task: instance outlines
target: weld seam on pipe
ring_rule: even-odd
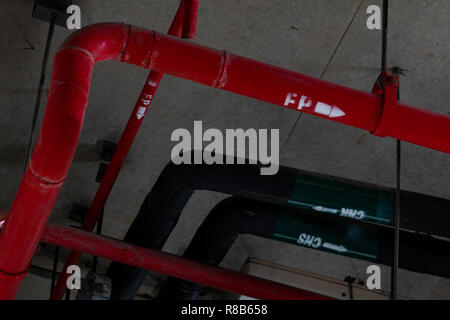
[[[60,53],[66,51],[72,51],[79,52],[83,53],[88,56],[89,60],[91,60],[93,66],[96,62],[95,59],[91,52],[85,49],[79,47],[73,46],[67,46],[69,47],[64,47],[64,49],[58,51],[58,53]]]
[[[161,38],[161,36],[157,33],[154,30],[152,33],[152,48],[150,52],[149,58],[149,62],[148,63],[145,67],[148,69],[153,69],[154,66],[157,58],[158,56],[158,48]]]
[[[212,86],[215,88],[219,88],[222,89],[225,85],[226,83],[227,69],[229,62],[229,55],[227,51],[223,51],[222,55],[222,59],[220,68],[219,73],[216,80],[214,82]]]
[[[54,180],[46,178],[36,173],[33,169],[33,164],[31,160],[28,165],[29,171],[32,175],[34,177],[40,181],[42,183],[49,186],[53,186],[54,188],[58,188],[62,186],[66,179],[66,177],[65,177],[60,180]]]
[[[118,60],[120,61],[124,61],[124,57],[126,56],[128,47],[131,40],[132,34],[132,25],[128,24],[127,25],[127,32],[126,39],[123,45],[123,49],[122,50],[118,56]]]

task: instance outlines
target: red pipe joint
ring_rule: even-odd
[[[3,271],[0,272],[0,284],[1,290],[2,296],[1,294],[2,299],[8,298],[8,297],[12,298],[15,297],[17,290],[18,290],[21,283],[25,278],[28,272],[28,268],[27,270],[17,275],[13,274],[9,274]]]

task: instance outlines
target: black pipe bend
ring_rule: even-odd
[[[145,199],[136,217],[125,236],[124,241],[145,248],[160,250],[178,221],[182,211],[195,190],[205,190],[214,191],[281,204],[286,203],[290,196],[295,183],[296,170],[284,167],[280,169],[277,175],[269,176],[260,176],[260,165],[175,165],[170,162],[163,170],[152,189]],[[106,274],[113,280],[112,293],[112,299],[128,300],[133,298],[148,272],[143,270],[112,262]]]
[[[289,203],[296,185],[298,176],[314,176],[326,181],[332,181],[333,186],[338,183],[355,187],[362,186],[371,190],[388,190],[379,187],[324,175],[311,173],[281,166],[277,174],[272,176],[266,176],[260,175],[260,166],[247,164],[223,165],[191,165],[187,164],[175,165],[170,162],[161,173],[154,186],[143,202],[137,216],[126,234],[124,241],[146,248],[160,250],[178,221],[182,211],[195,190],[208,190],[255,200],[280,206],[293,206]],[[430,232],[427,230],[436,230],[442,233],[448,233],[448,221],[447,216],[450,209],[450,201],[433,197],[402,191],[402,217],[408,218],[408,222],[402,222],[402,228],[407,224],[414,226],[424,226],[423,220],[428,222],[422,232]],[[112,262],[106,274],[113,280],[112,299],[132,299],[147,274],[147,271]],[[427,213],[426,220],[423,211],[432,206],[433,210]],[[337,191],[331,189],[327,191],[335,195]],[[326,215],[328,219],[333,215]]]
[[[239,235],[248,234],[269,239],[275,239],[274,235],[280,224],[288,227],[284,218],[287,214],[291,218],[290,222],[299,227],[297,236],[302,228],[313,225],[322,230],[326,237],[338,237],[344,244],[353,241],[361,241],[365,247],[375,243],[379,246],[375,257],[363,259],[379,264],[390,265],[392,258],[394,234],[392,229],[375,225],[359,223],[342,219],[316,215],[305,211],[237,197],[230,197],[216,205],[201,224],[184,254],[184,257],[198,262],[213,265],[219,265]],[[450,242],[434,238],[423,234],[401,231],[400,244],[400,267],[404,269],[446,277],[450,277]],[[204,286],[183,280],[169,277],[166,281],[161,290],[158,298],[166,300],[194,300],[198,298]]]

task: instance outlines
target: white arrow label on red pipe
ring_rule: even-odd
[[[139,120],[143,117],[145,116],[146,107],[139,107],[137,112],[136,115],[138,120]]]
[[[329,118],[334,118],[343,116],[346,114],[341,109],[336,106],[332,106],[321,102],[316,103],[315,112],[324,115],[331,117]]]
[[[299,93],[295,93],[290,92],[286,96],[283,106],[290,107],[290,105],[294,105],[298,103],[297,110],[302,110],[305,108],[310,108],[313,104],[313,100],[307,96],[298,94]],[[321,102],[316,102],[314,112],[316,113],[327,116],[331,118],[335,118],[345,116],[345,112],[335,105],[331,105]]]

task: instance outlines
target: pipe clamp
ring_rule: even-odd
[[[399,82],[398,75],[389,73],[388,71],[383,71],[378,78],[376,83],[373,88],[372,93],[382,95],[382,109],[380,118],[375,129],[370,132],[377,136],[384,137],[389,136],[390,129],[394,124],[395,120],[396,110],[398,99],[398,84]]]

